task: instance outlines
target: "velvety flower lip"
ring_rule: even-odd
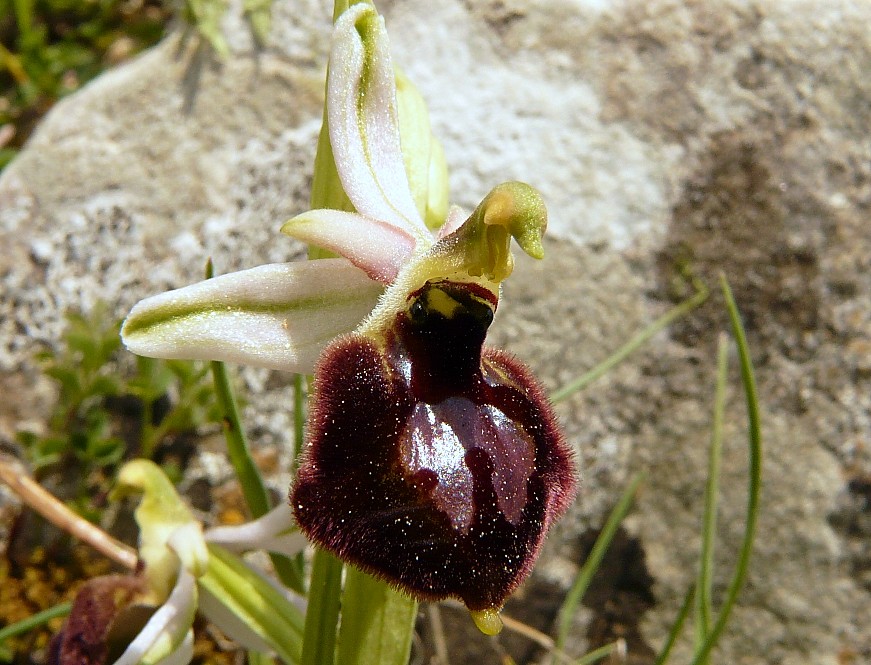
[[[383,345],[357,332],[331,345],[319,363],[305,460],[291,496],[298,523],[313,540],[343,558],[421,598],[459,597],[474,612],[494,612],[530,571],[550,524],[567,508],[575,491],[572,457],[541,387],[523,365],[507,354],[481,346],[489,318],[460,305],[451,318],[443,316],[443,292],[454,302],[474,299],[464,285],[429,284],[397,318]]]

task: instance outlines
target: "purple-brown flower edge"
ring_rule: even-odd
[[[575,482],[571,452],[564,441],[545,393],[526,367],[507,353],[482,346],[497,304],[496,294],[473,282],[431,280],[407,296],[406,305],[380,335],[353,333],[336,340],[321,356],[316,372],[306,452],[290,498],[299,527],[317,544],[358,567],[422,599],[460,598],[472,612],[497,610],[530,572],[549,526],[566,510],[574,494]]]

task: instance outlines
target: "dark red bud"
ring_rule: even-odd
[[[110,634],[117,618],[144,591],[144,585],[140,578],[120,575],[112,575],[94,578],[85,583],[78,592],[69,615],[61,631],[52,641],[49,656],[49,665],[98,665],[114,662],[120,654],[114,647]]]
[[[410,295],[406,310],[398,314],[382,345],[357,333],[336,340],[324,353],[317,368],[306,453],[290,499],[300,528],[315,542],[345,560],[423,599],[458,597],[472,610],[497,609],[530,571],[549,525],[566,509],[573,496],[575,483],[571,456],[542,388],[522,364],[506,353],[482,347],[496,304],[491,292],[472,284],[435,282]]]

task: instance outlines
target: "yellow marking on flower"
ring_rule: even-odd
[[[428,292],[426,305],[428,310],[438,313],[446,318],[451,319],[461,307],[459,303],[442,290],[437,288],[433,288]]]

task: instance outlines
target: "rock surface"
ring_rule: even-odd
[[[765,453],[762,512],[749,581],[714,661],[736,663],[855,663],[871,661],[871,140],[871,6],[846,0],[756,1],[433,0],[427,3],[381,2],[397,59],[425,95],[450,163],[454,201],[471,208],[496,182],[519,177],[540,188],[549,204],[552,231],[543,263],[522,260],[507,287],[491,341],[522,356],[553,389],[592,366],[681,297],[677,270],[686,265],[713,287],[721,270],[729,277],[747,324],[762,400]],[[51,397],[30,358],[39,345],[58,341],[64,310],[107,299],[121,316],[140,297],[197,280],[209,255],[221,272],[299,256],[302,250],[276,232],[282,221],[305,208],[320,107],[329,22],[324,2],[276,3],[272,44],[257,53],[241,20],[230,15],[226,27],[236,54],[224,63],[175,36],[57,105],[19,158],[0,177],[0,369],[7,398],[0,407],[0,433],[6,443],[23,420],[36,421]],[[648,475],[624,534],[623,556],[609,560],[610,582],[578,617],[571,652],[618,633],[628,638],[632,662],[645,663],[662,643],[696,567],[718,334],[727,327],[721,298],[716,296],[604,378],[558,407],[584,476],[579,502],[551,539],[536,578],[565,586],[595,530],[634,471]],[[722,596],[742,533],[746,492],[746,422],[739,382],[732,378],[728,403],[715,595]],[[289,445],[288,377],[246,370],[255,445]],[[479,639],[478,662],[497,662],[489,643]],[[687,662],[689,642],[684,641],[674,662]]]

